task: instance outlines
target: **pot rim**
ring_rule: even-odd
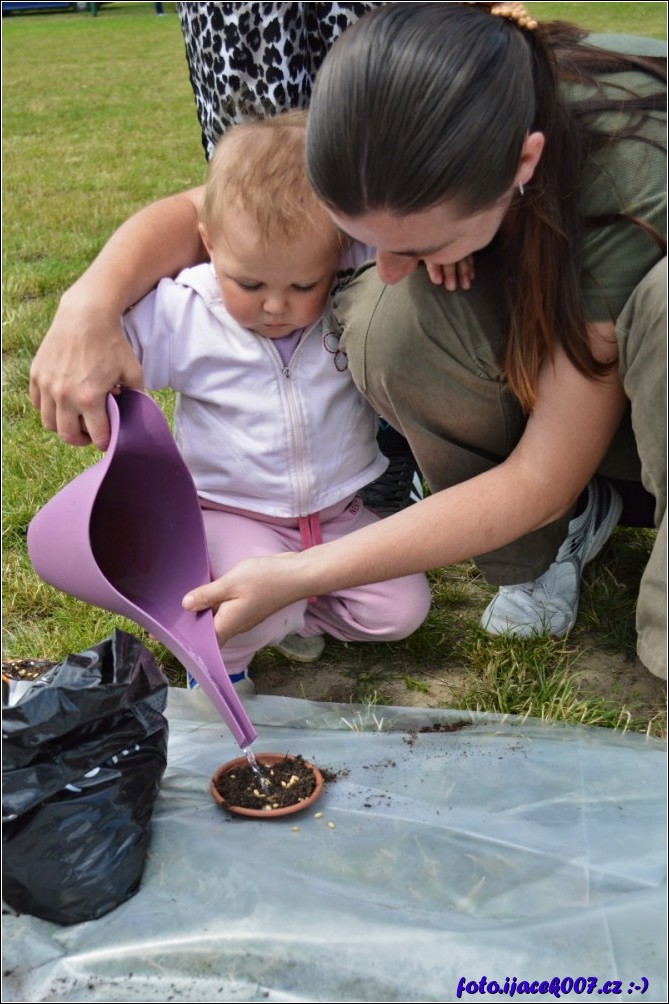
[[[259,819],[274,819],[302,811],[314,803],[321,794],[324,786],[324,781],[321,773],[315,765],[306,760],[301,761],[313,772],[316,783],[314,790],[308,797],[292,805],[276,809],[250,809],[231,805],[224,800],[216,785],[216,781],[223,775],[235,769],[248,766],[248,759],[244,756],[229,761],[217,768],[211,779],[209,789],[214,800],[222,808],[234,814]],[[296,760],[298,756],[284,753],[256,753],[255,757],[257,762],[266,766],[272,765],[287,760]]]

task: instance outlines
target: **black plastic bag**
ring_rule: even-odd
[[[35,682],[13,707],[3,709],[3,898],[13,909],[65,925],[99,918],[135,894],[140,886],[150,835],[150,820],[167,760],[168,724],[162,713],[167,699],[167,682],[150,652],[133,636],[116,629],[112,636],[82,653],[72,655]]]

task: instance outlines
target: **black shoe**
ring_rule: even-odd
[[[422,481],[412,456],[405,453],[400,455],[390,456],[388,468],[380,478],[367,486],[359,493],[365,506],[382,517],[391,515],[423,499]]]

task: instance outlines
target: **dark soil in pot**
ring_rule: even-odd
[[[234,813],[266,818],[300,811],[313,803],[322,791],[323,779],[319,771],[300,756],[291,756],[280,754],[257,754],[256,758],[264,783],[245,758],[239,758],[220,767],[213,776],[210,789],[215,800],[225,808]]]

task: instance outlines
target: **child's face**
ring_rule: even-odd
[[[256,230],[244,213],[234,212],[226,222],[226,236],[210,243],[204,230],[202,236],[213,263],[224,305],[233,318],[241,325],[263,337],[280,338],[315,322],[323,313],[340,255],[339,249],[331,237],[312,232],[289,246],[277,244],[267,250],[258,243]]]

